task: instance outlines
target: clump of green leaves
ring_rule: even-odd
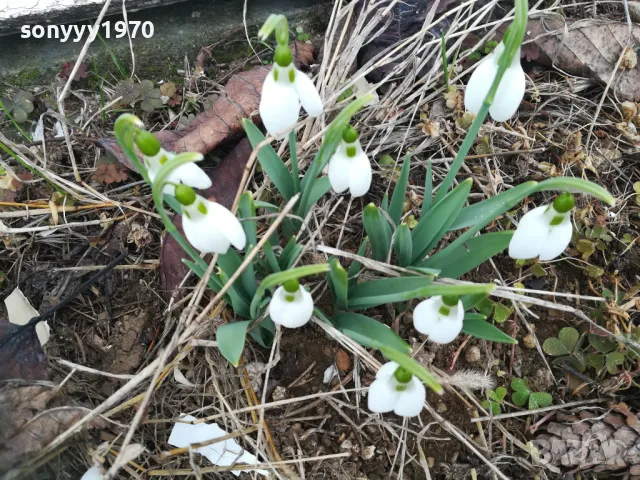
[[[29,92],[19,92],[11,97],[3,97],[1,100],[5,110],[10,113],[16,122],[23,123],[27,121],[29,114],[34,111],[33,99],[34,101],[33,95]]]
[[[551,337],[546,339],[542,348],[549,355],[557,357],[553,362],[566,364],[583,373],[588,366],[595,370],[598,377],[608,373],[612,375],[617,373],[618,367],[627,363],[631,364],[640,357],[640,351],[628,345],[620,345],[614,340],[606,336],[586,332],[581,335],[575,328],[567,327],[560,330],[558,337]],[[640,327],[636,327],[629,333],[624,333],[626,337],[637,342],[640,338]],[[587,338],[589,343],[586,348],[582,348],[585,338]]]
[[[489,410],[494,415],[499,415],[501,412],[501,407],[503,403],[507,393],[507,389],[501,386],[496,388],[496,390],[489,390],[487,394],[488,399],[482,401],[482,405],[485,409]]]
[[[310,43],[309,36],[309,34],[305,32],[303,27],[302,26],[298,26],[297,28],[296,26],[296,36],[297,40],[307,43]]]
[[[569,327],[562,328],[557,337],[550,337],[545,340],[542,347],[544,352],[552,356],[557,357],[553,363],[558,364],[566,364],[580,372],[584,372],[587,364],[587,358],[585,354],[581,349],[584,339],[575,328]]]
[[[549,393],[543,392],[532,392],[529,387],[525,379],[516,378],[511,381],[511,387],[513,391],[511,398],[513,403],[521,408],[526,405],[529,410],[546,407],[552,404],[552,397]]]
[[[502,324],[510,317],[514,310],[512,306],[508,306],[498,302],[496,302],[487,297],[485,298],[475,305],[475,309],[480,313],[489,319],[493,314],[493,320],[497,323]]]
[[[149,80],[144,80],[137,82],[129,78],[118,83],[115,88],[115,97],[121,97],[120,103],[127,105],[133,105],[137,102],[140,102],[140,108],[146,112],[151,112],[163,106],[162,98],[162,94],[159,88],[155,88],[153,83]]]

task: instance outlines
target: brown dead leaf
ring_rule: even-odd
[[[119,163],[99,163],[96,168],[96,170],[92,177],[92,180],[103,185],[108,185],[114,183],[118,183],[127,180],[128,176],[123,166]]]
[[[47,360],[37,335],[35,328],[18,326],[10,323],[0,318],[0,366],[0,381],[13,379],[34,380],[48,380],[47,369]]]
[[[315,48],[313,44],[297,40],[289,45],[289,46],[294,56],[296,68],[303,70],[307,70],[314,61],[315,57]]]
[[[213,183],[210,188],[202,192],[204,196],[221,204],[228,208],[231,208],[247,162],[252,151],[251,143],[245,138],[222,160],[210,175]],[[163,290],[168,297],[175,291],[188,271],[187,267],[180,260],[188,256],[171,235],[165,235],[162,244],[160,260],[160,273]],[[183,234],[181,217],[177,215],[172,219],[179,231]]]
[[[609,82],[617,61],[628,43],[628,24],[620,22],[605,22],[594,20],[582,20],[567,24],[564,20],[556,16],[529,21],[527,39],[533,39],[533,43],[539,48],[540,54],[536,61],[542,64],[554,66],[567,73],[591,78],[605,85]],[[640,101],[640,69],[636,68],[632,58],[635,53],[627,52],[623,60],[628,69],[621,68],[616,74],[612,87],[620,100]],[[632,28],[633,41],[637,44],[640,40],[640,25],[634,24]]]
[[[75,406],[70,399],[61,396],[53,385],[28,385],[7,383],[0,390],[0,403],[3,407],[3,420],[0,424],[0,473],[3,473],[40,453],[52,440],[86,415],[88,409]],[[89,428],[104,427],[104,421],[97,419],[89,423]]]

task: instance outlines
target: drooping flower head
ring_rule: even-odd
[[[572,193],[565,192],[557,197],[552,204],[538,207],[526,213],[521,219],[509,245],[509,255],[516,259],[529,259],[537,257],[543,261],[551,260],[559,256],[569,245],[572,235],[571,211],[576,203]]]
[[[462,329],[464,314],[464,308],[461,300],[456,296],[435,296],[421,302],[416,306],[413,316],[414,327],[421,333],[429,336],[429,340],[436,343],[445,344],[452,342],[458,335]]]
[[[175,155],[165,150],[161,147],[160,143],[154,135],[145,131],[141,131],[136,134],[135,141],[143,155],[145,165],[147,169],[150,181],[153,182],[155,178],[165,163],[172,159]],[[170,172],[166,179],[166,183],[163,189],[163,193],[174,195],[175,185],[181,183],[194,188],[205,189],[211,187],[212,182],[208,175],[197,165],[193,161],[179,166]]]
[[[525,90],[525,75],[520,62],[520,48],[518,48],[501,80],[489,110],[491,117],[497,121],[506,121],[515,114],[524,96]],[[465,91],[464,101],[466,110],[475,114],[479,112],[484,101],[497,74],[501,57],[505,51],[505,42],[500,42],[492,52],[480,62],[472,74]]]
[[[358,131],[351,126],[347,126],[344,131],[342,139],[335,152],[329,161],[328,168],[328,175],[331,186],[336,193],[341,193],[349,189],[350,194],[354,197],[359,197],[367,193],[370,187],[372,179],[372,171],[369,159],[366,154],[362,149],[358,136]]]
[[[288,26],[285,17],[272,15],[267,21],[259,33],[263,41],[274,27],[276,31],[276,38],[278,43],[275,49],[272,68],[264,81],[259,108],[260,116],[268,133],[280,140],[294,127],[298,120],[301,104],[309,116],[316,117],[323,113],[323,104],[318,92],[312,81],[307,75],[295,68],[292,53],[288,45]],[[273,23],[271,30],[265,28],[272,18],[276,18]]]
[[[371,385],[368,392],[368,409],[375,413],[384,413],[392,411],[401,416],[410,417],[417,415],[421,412],[426,398],[426,391],[423,383],[396,362],[391,361],[385,364],[378,370],[375,381]]]
[[[240,251],[246,246],[246,235],[239,220],[225,207],[215,202],[210,201],[195,193],[193,189],[188,186],[181,184],[175,187],[175,197],[183,205],[182,224],[186,239],[197,249],[205,253],[211,253],[226,254],[231,244]]]
[[[269,314],[273,322],[288,328],[295,328],[303,326],[310,320],[313,313],[314,304],[311,295],[295,279],[287,281],[275,291],[268,308]]]

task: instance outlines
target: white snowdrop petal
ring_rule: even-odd
[[[429,335],[433,327],[433,320],[439,315],[438,311],[441,305],[441,297],[432,297],[421,302],[415,307],[413,315],[414,328],[419,332],[423,334]]]
[[[194,248],[206,253],[216,253],[225,254],[228,250],[231,242],[216,228],[209,216],[192,219],[183,214],[182,220],[182,224],[185,236]]]
[[[395,405],[394,412],[398,415],[406,417],[412,417],[417,415],[422,411],[426,397],[426,391],[424,385],[413,375],[405,391],[399,393],[397,401]]]
[[[328,168],[328,175],[331,186],[336,193],[341,193],[345,191],[349,188],[349,180],[348,176],[349,166],[349,161],[342,143],[342,141],[337,148],[336,151],[329,161]]]
[[[561,255],[568,246],[571,240],[573,232],[571,217],[568,213],[559,225],[550,227],[550,232],[546,242],[541,247],[539,257],[540,261],[545,261],[552,260]]]
[[[529,259],[537,257],[540,253],[542,246],[546,243],[549,232],[549,225],[544,220],[544,213],[548,206],[540,206],[528,212],[522,217],[514,234],[509,244],[509,256],[516,259]]]
[[[204,201],[208,211],[207,216],[209,218],[208,223],[210,224],[209,228],[218,230],[236,249],[241,250],[245,248],[246,242],[246,235],[241,223],[236,216],[231,213],[227,208],[215,202],[209,201]]]
[[[372,180],[372,171],[370,162],[366,154],[360,149],[358,149],[359,151],[351,161],[348,177],[350,192],[353,197],[359,197],[365,195],[369,190]]]
[[[101,471],[99,467],[97,466],[92,466],[81,478],[81,480],[102,480],[103,476]]]
[[[497,72],[498,67],[493,58],[493,54],[490,54],[480,63],[472,73],[465,90],[464,99],[465,109],[474,114],[478,113],[489,90],[494,77]]]
[[[172,173],[176,175],[181,182],[191,187],[201,189],[206,189],[212,186],[212,182],[208,175],[194,162],[189,162],[175,169]]]
[[[507,69],[499,85],[493,102],[489,110],[490,115],[494,120],[502,122],[507,120],[515,114],[524,96],[526,86],[525,75],[519,61],[518,55],[518,61]]]
[[[390,361],[381,366],[381,367],[376,374],[376,378],[388,378],[392,376],[395,372],[399,366],[398,362]]]
[[[300,109],[300,104],[297,92],[292,84],[286,84],[274,81],[273,72],[270,72],[264,82],[262,92],[259,108],[260,116],[269,135],[275,136],[279,140],[284,139],[289,131],[294,128],[298,120]]]
[[[317,117],[323,113],[323,104],[319,94],[312,80],[304,73],[296,69],[295,72],[295,76],[294,85],[303,108],[310,117]]]
[[[395,389],[395,383],[392,379],[388,378],[378,378],[369,386],[367,401],[369,410],[375,413],[385,413],[394,410],[398,399],[398,393]]]
[[[459,334],[462,329],[463,323],[464,312],[459,303],[458,306],[450,307],[450,314],[446,316],[438,312],[443,305],[441,296],[436,296],[422,302],[414,309],[414,327],[421,333],[429,336],[429,340],[436,343],[445,344],[452,342]]]
[[[314,304],[311,295],[301,287],[295,294],[294,302],[290,302],[286,300],[287,293],[282,285],[275,292],[269,304],[269,315],[274,323],[281,325],[288,328],[297,328],[306,324],[312,316]]]

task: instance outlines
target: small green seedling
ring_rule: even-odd
[[[511,381],[511,387],[513,390],[511,397],[513,403],[521,408],[526,405],[529,410],[546,407],[552,404],[552,397],[549,393],[543,392],[532,392],[528,386],[527,382],[522,379],[516,378]]]
[[[485,409],[490,410],[492,415],[499,415],[501,412],[501,406],[503,403],[507,393],[507,389],[501,386],[493,390],[489,390],[487,395],[488,399],[482,401],[482,405]]]
[[[309,34],[305,32],[303,27],[302,26],[298,26],[297,28],[296,26],[296,36],[297,40],[307,43],[310,43],[309,38]]]
[[[27,121],[29,114],[34,111],[33,96],[30,92],[19,92],[11,98],[2,98],[1,100],[7,112],[12,114],[15,121],[19,123],[23,123]]]

